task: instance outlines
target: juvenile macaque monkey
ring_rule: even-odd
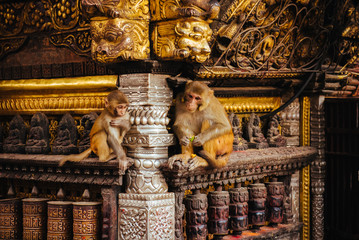
[[[172,168],[174,161],[181,161],[185,164],[189,163],[189,170],[202,166],[205,167],[220,168],[226,165],[233,148],[233,143],[234,137],[232,131],[231,125],[224,109],[220,102],[215,97],[212,90],[206,85],[200,82],[189,81],[186,85],[184,93],[178,95],[176,101],[175,122],[173,126],[174,131],[178,138],[182,149],[182,154],[175,155],[170,158],[168,162],[169,167]]]
[[[67,161],[78,162],[88,157],[92,151],[99,157],[99,161],[104,162],[108,161],[115,157],[119,160],[119,167],[121,171],[125,171],[128,167],[129,163],[126,157],[126,154],[121,144],[126,133],[131,128],[129,117],[127,110],[129,103],[127,98],[120,90],[115,90],[110,93],[105,100],[105,108],[97,119],[92,127],[90,134],[90,148],[79,154],[67,156],[61,160],[59,165],[62,166]]]

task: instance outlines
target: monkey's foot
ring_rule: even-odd
[[[197,156],[196,156],[190,160],[189,163],[188,169],[191,170],[193,170],[199,167],[207,167],[209,166],[207,161],[201,157]]]
[[[176,155],[175,155],[169,158],[169,159],[167,163],[168,167],[171,169],[173,169],[174,163],[177,161],[179,161],[185,165],[186,165],[189,159],[191,158],[190,155],[186,154],[178,154]]]
[[[119,170],[120,174],[124,174],[127,169],[134,164],[134,160],[131,158],[127,158],[125,159],[119,159]]]

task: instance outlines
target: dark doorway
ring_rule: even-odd
[[[336,240],[346,240],[359,239],[359,180],[358,176],[359,166],[359,99],[349,99],[327,98],[325,102],[326,126],[326,158],[327,164],[326,187],[326,205],[325,210],[326,218],[326,235],[325,239]]]

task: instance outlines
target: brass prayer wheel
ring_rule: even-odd
[[[100,228],[101,202],[74,202],[73,205],[73,240],[95,240],[100,239]]]
[[[48,204],[48,208],[47,231],[47,240],[72,240],[72,202],[68,201],[49,201]]]
[[[46,222],[47,206],[47,201],[50,199],[44,198],[28,198],[23,200],[23,240],[41,240],[46,239],[46,232],[47,226]]]
[[[8,240],[9,239],[21,239],[21,235],[22,231],[21,226],[22,226],[21,211],[21,199],[19,198],[8,198],[10,199],[6,199],[0,200],[0,239]]]

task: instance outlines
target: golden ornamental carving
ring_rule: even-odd
[[[90,56],[91,44],[91,40],[90,31],[87,29],[83,31],[78,31],[70,33],[58,33],[50,35],[50,42],[56,46],[65,46],[69,48],[79,55]]]
[[[51,17],[53,24],[54,28],[60,30],[66,30],[74,28],[77,24],[79,20],[80,15],[79,6],[79,1],[77,0],[54,0],[53,4],[51,8]]]
[[[24,96],[23,98],[11,99],[0,99],[0,111],[4,114],[12,114],[16,112],[25,113],[34,113],[38,112],[51,113],[61,113],[70,111],[74,111],[78,113],[84,113],[92,111],[101,111],[104,107],[105,93],[104,96],[95,97],[91,96],[79,96],[77,95],[65,97],[46,97],[42,98],[39,96]]]
[[[209,44],[210,38],[211,40],[212,31],[207,22],[197,18],[188,18],[184,19],[180,19],[155,23],[152,35],[153,46],[156,57],[162,60],[184,60],[201,63],[205,62],[209,58],[211,51]]]
[[[250,113],[254,112],[258,113],[265,112],[270,112],[279,107],[281,102],[281,98],[279,97],[241,97],[225,98],[219,97],[218,99],[224,107],[227,113]]]
[[[215,31],[212,52],[212,56],[213,61],[205,63],[207,67],[225,66],[233,72],[268,71],[287,70],[294,68],[309,69],[319,61],[325,48],[329,43],[328,39],[330,27],[323,26],[324,18],[324,13],[320,10],[322,6],[318,6],[318,1],[296,0],[283,1],[271,0],[260,0],[256,1],[248,0],[225,0],[221,2],[221,11],[219,17],[220,21],[215,21],[213,27]],[[316,25],[310,24],[313,22],[317,23]]]
[[[306,146],[310,146],[310,101],[309,97],[303,97],[302,101],[301,102],[302,106],[301,107],[301,145]]]
[[[97,0],[82,0],[82,6],[84,11],[88,16],[89,18],[103,16],[110,18],[118,18],[144,20],[148,21],[150,19],[149,10],[149,0],[117,0],[119,1],[107,0],[103,1]]]
[[[29,34],[27,33],[32,33],[38,31],[48,30],[52,28],[51,16],[50,11],[51,7],[51,3],[50,2],[45,0],[40,0],[42,1],[32,1],[25,5],[24,12],[23,10],[24,18],[24,22],[27,27],[24,29],[24,33]]]
[[[310,165],[309,165],[301,170],[301,178],[300,201],[301,204],[300,209],[300,218],[303,223],[302,234],[302,238],[305,240],[310,240]],[[306,96],[302,98],[301,105],[301,146],[310,146],[310,98]]]
[[[6,80],[0,81],[1,88],[0,91],[0,112],[3,114],[9,114],[20,113],[33,114],[37,112],[52,113],[60,114],[71,111],[81,114],[93,111],[101,111],[104,107],[104,98],[108,95],[109,91],[116,89],[117,75],[100,76],[54,79],[36,79],[14,80]]]
[[[0,40],[0,59],[2,58],[9,53],[16,51],[24,44],[27,38],[26,36],[24,37],[14,37]]]
[[[144,21],[118,18],[93,18],[90,23],[92,40],[91,47],[91,55],[94,60],[103,63],[112,63],[124,61],[139,60],[144,60],[149,58],[150,49],[149,38],[148,22]]]
[[[158,21],[172,19],[177,19],[185,17],[198,17],[209,22],[210,22],[218,16],[220,9],[219,3],[215,0],[210,1],[196,0],[155,0],[151,2],[151,21]]]
[[[24,24],[24,20],[22,16],[23,6],[24,8],[25,3],[21,2],[19,3],[8,3],[0,4],[0,36],[12,36],[16,35],[21,32],[22,28]]]

